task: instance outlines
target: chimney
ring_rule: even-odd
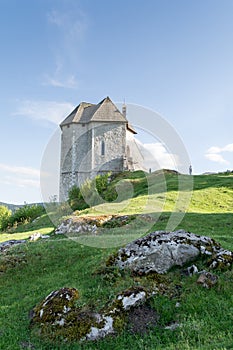
[[[126,112],[127,114],[126,106],[125,102],[122,107],[122,113],[126,119]]]

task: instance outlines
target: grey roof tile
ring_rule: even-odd
[[[92,121],[111,122],[123,122],[127,123],[127,119],[125,117],[114,104],[109,97],[107,97],[98,104],[94,104],[82,102],[68,115],[60,125],[61,126],[67,125],[73,123],[88,123]]]

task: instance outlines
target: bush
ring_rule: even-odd
[[[72,210],[81,210],[85,209],[89,207],[87,203],[85,201],[81,192],[80,188],[78,188],[75,184],[70,190],[68,196],[68,202]]]
[[[19,224],[27,223],[32,221],[36,218],[40,216],[45,213],[45,209],[42,205],[38,205],[34,204],[35,205],[23,205],[25,206],[19,208],[4,221],[4,225],[2,225],[2,230],[9,228],[7,227],[12,227],[16,228]]]
[[[103,192],[107,189],[109,181],[109,178],[111,174],[109,173],[107,173],[103,175],[97,175],[95,179],[96,188],[98,192],[100,195],[104,193]]]
[[[4,230],[6,229],[8,225],[8,221],[12,214],[11,210],[10,210],[5,206],[0,206],[0,230]]]
[[[91,206],[97,205],[101,203],[108,198],[105,198],[105,193],[108,187],[110,174],[111,173],[107,173],[103,175],[97,175],[93,180],[87,179],[79,189],[76,185],[70,189],[68,197],[68,202],[73,210],[83,210]]]

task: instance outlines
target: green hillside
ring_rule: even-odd
[[[34,349],[39,350],[85,350],[98,349],[107,350],[111,349],[122,350],[132,349],[151,350],[229,349],[233,348],[232,326],[233,322],[233,270],[217,271],[219,277],[218,284],[210,290],[202,288],[196,284],[196,277],[185,277],[175,270],[162,277],[164,292],[153,297],[151,304],[159,316],[158,325],[153,327],[147,334],[135,334],[126,329],[121,334],[93,343],[77,343],[51,342],[47,339],[42,339],[30,329],[29,311],[53,290],[66,286],[77,288],[80,293],[79,306],[92,306],[99,309],[108,303],[122,290],[138,284],[146,285],[153,282],[146,278],[133,276],[105,266],[105,262],[109,255],[116,251],[117,247],[97,248],[86,245],[90,237],[84,235],[82,243],[64,236],[51,234],[51,238],[17,246],[0,256],[0,349],[10,350]],[[125,235],[126,241],[141,234],[170,227],[179,228],[198,234],[207,235],[217,240],[227,249],[233,250],[233,173],[211,175],[187,176],[168,171],[164,171],[145,176],[143,172],[123,173],[113,179],[102,194],[102,198],[110,198],[115,193],[114,202],[100,203],[95,206],[76,213],[80,216],[87,215],[99,215],[107,213],[135,215],[135,220],[125,229],[105,230],[103,240],[111,242],[115,233],[121,243]],[[0,241],[26,238],[38,231],[44,234],[52,233],[59,216],[56,212],[50,212],[32,223],[20,226],[15,231],[0,234]],[[136,214],[150,215],[151,220],[145,225]],[[175,320],[181,325],[174,330],[164,328]]]

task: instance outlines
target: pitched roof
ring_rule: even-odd
[[[81,102],[70,114],[60,125],[61,127],[73,123],[88,123],[92,121],[111,122],[123,122],[127,123],[128,122],[125,117],[114,104],[109,97],[107,97],[97,104],[93,104],[84,102]]]

